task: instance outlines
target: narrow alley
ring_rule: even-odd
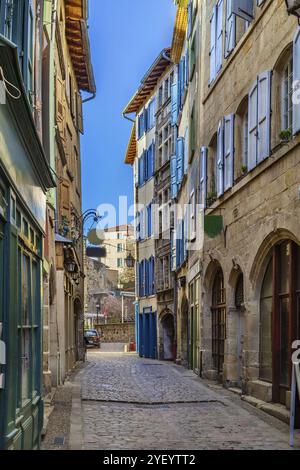
[[[43,442],[43,449],[125,450],[129,449],[138,450],[197,449],[201,450],[228,449],[289,449],[289,431],[287,425],[244,402],[236,395],[215,384],[204,382],[185,368],[169,363],[140,358],[134,354],[93,352],[89,352],[87,362],[70,380],[64,387],[60,388],[54,401],[55,406],[50,418],[46,436]],[[72,395],[72,406],[65,405]]]

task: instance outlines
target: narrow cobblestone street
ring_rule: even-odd
[[[170,363],[142,359],[133,354],[105,353],[98,352],[89,352],[87,364],[71,379],[73,390],[72,412],[70,414],[70,435],[65,437],[64,448],[93,450],[176,449],[289,449],[289,437],[287,425],[241,401],[239,397],[216,385],[204,383],[190,371]],[[59,435],[59,413],[55,412],[58,402],[50,419],[44,448],[60,448],[53,446],[54,435]]]

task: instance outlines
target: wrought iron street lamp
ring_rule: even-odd
[[[297,17],[299,25],[300,23],[300,0],[285,0],[286,2],[286,3],[288,14],[291,14]]]
[[[65,262],[66,267],[69,273],[74,273],[76,268],[76,263],[72,258],[68,258]]]
[[[131,251],[125,260],[125,263],[128,268],[133,268],[135,264],[135,260],[131,253]]]

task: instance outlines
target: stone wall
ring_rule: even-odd
[[[100,332],[101,336],[101,342],[106,343],[126,343],[135,342],[135,323],[114,324],[96,325],[95,328]]]

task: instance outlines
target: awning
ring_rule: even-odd
[[[73,241],[64,237],[59,234],[56,233],[55,236],[55,241],[56,243],[73,244]]]

